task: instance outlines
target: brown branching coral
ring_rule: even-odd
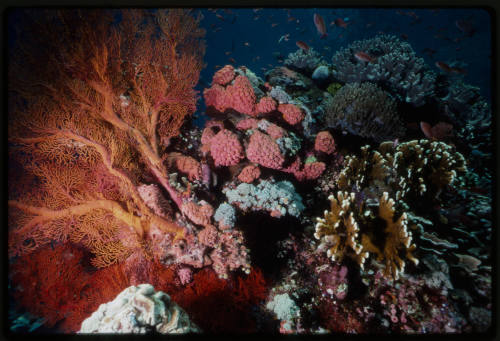
[[[341,261],[346,256],[352,257],[362,268],[371,253],[376,253],[378,262],[385,262],[385,275],[397,279],[404,270],[405,266],[403,256],[418,265],[418,261],[412,254],[416,247],[412,242],[412,235],[407,229],[408,218],[405,212],[395,220],[394,200],[385,192],[375,203],[356,200],[355,193],[339,192],[336,199],[332,194],[329,198],[331,205],[330,210],[324,211],[324,218],[317,218],[315,238],[321,240],[320,249],[327,249],[327,256],[331,257],[333,261]]]
[[[145,170],[151,173],[180,208],[183,197],[168,183],[168,173],[163,160],[161,140],[178,134],[185,117],[194,112],[196,101],[195,87],[202,65],[204,31],[198,27],[200,17],[194,19],[189,10],[175,9],[152,12],[135,10],[111,11],[95,10],[54,10],[23,12],[24,25],[9,56],[9,149],[11,174],[17,174],[9,194],[9,250],[11,256],[34,250],[52,240],[78,242],[89,248],[95,255],[94,266],[105,266],[126,257],[137,243],[118,239],[119,230],[128,229],[142,239],[153,225],[165,233],[174,233],[177,239],[184,234],[184,229],[166,217],[162,217],[149,208],[137,190]],[[19,186],[30,189],[28,193],[15,189]]]
[[[339,127],[346,130],[352,134],[361,136],[371,138],[379,142],[403,136],[405,130],[397,112],[395,100],[387,93],[374,84],[367,82],[362,83],[349,83],[342,87],[326,105],[325,121],[329,127]]]
[[[373,150],[366,146],[362,147],[360,156],[349,155],[345,159],[345,167],[341,172],[337,184],[339,190],[345,191],[349,190],[362,191],[371,198],[378,195],[385,191],[389,192],[398,200],[406,200],[410,197],[418,198],[428,194],[434,198],[438,197],[440,193],[445,186],[458,184],[460,177],[466,173],[466,164],[463,155],[456,151],[454,147],[443,142],[423,140],[414,140],[396,145],[391,141],[381,143],[377,150]]]

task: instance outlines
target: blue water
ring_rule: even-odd
[[[290,53],[297,50],[296,41],[300,39],[322,54],[327,62],[331,62],[331,58],[336,51],[356,40],[371,38],[380,33],[404,37],[418,55],[436,72],[441,72],[435,65],[436,60],[450,63],[457,62],[465,68],[467,73],[464,77],[464,82],[479,87],[483,96],[491,100],[491,22],[490,13],[483,9],[422,9],[400,8],[385,9],[365,8],[354,9],[316,8],[298,8],[288,9],[266,8],[258,10],[247,8],[219,9],[215,10],[198,9],[203,15],[202,25],[206,30],[207,51],[205,57],[206,66],[201,73],[201,81],[198,87],[199,91],[206,88],[211,81],[214,72],[222,66],[231,63],[230,58],[234,59],[233,66],[245,65],[262,78],[265,71],[279,64],[277,54],[283,59]],[[328,35],[325,39],[321,39],[313,20],[314,13],[320,14],[324,18]],[[468,38],[455,24],[455,20],[468,20],[476,32]],[[346,29],[329,24],[337,18],[342,18],[348,25]],[[289,34],[289,40],[278,42],[281,36]],[[431,55],[424,52],[424,48],[437,51]],[[203,103],[199,103],[200,113],[205,109]]]

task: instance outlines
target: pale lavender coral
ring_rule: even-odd
[[[321,55],[312,48],[307,51],[302,50],[304,49],[299,49],[294,52],[289,54],[287,58],[285,59],[284,63],[286,66],[296,70],[310,74],[319,64],[324,63]]]
[[[396,36],[388,35],[379,35],[371,39],[355,41],[346,48],[339,50],[332,58],[334,66],[333,75],[339,80],[347,83],[368,81],[373,82],[385,83],[406,102],[418,106],[425,104],[427,97],[433,94],[435,85],[436,74],[430,71],[422,58],[418,58],[409,44],[400,40]],[[360,61],[353,56],[358,52],[364,52],[374,58],[373,62]]]

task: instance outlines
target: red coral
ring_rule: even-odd
[[[288,123],[291,125],[294,125],[300,123],[305,117],[305,115],[300,108],[292,104],[279,104],[278,109],[283,115],[283,119]]]
[[[240,120],[235,127],[239,130],[256,129],[259,121],[257,119],[253,118],[248,118]]]
[[[121,265],[113,265],[96,271],[92,273],[86,270],[81,263],[85,256],[82,250],[70,245],[60,245],[53,247],[45,247],[32,254],[19,258],[11,267],[10,275],[13,283],[13,295],[22,306],[33,315],[44,318],[46,327],[53,327],[57,323],[57,328],[64,332],[77,332],[80,328],[81,322],[95,311],[100,304],[114,299],[117,294],[130,285],[122,270]]]
[[[249,333],[256,332],[257,327],[255,318],[252,312],[252,306],[256,305],[266,299],[268,289],[266,281],[258,268],[252,268],[250,275],[240,274],[233,276],[227,280],[220,279],[213,270],[206,268],[194,274],[192,282],[181,290],[167,291],[175,302],[179,304],[188,314],[193,321],[205,332],[214,333]]]
[[[243,182],[247,183],[251,183],[255,180],[260,177],[261,173],[259,167],[255,165],[249,165],[244,168],[243,169],[238,176],[238,179]]]
[[[237,135],[230,131],[225,128],[215,135],[210,141],[210,152],[214,160],[216,166],[230,166],[238,164],[240,160],[244,157],[243,152],[243,148],[240,143]]]
[[[226,91],[223,87],[215,83],[212,87],[204,90],[203,94],[205,101],[206,107],[213,107],[220,112],[224,112],[230,105],[230,98],[227,96]]]
[[[273,169],[281,169],[284,161],[284,158],[277,143],[268,135],[255,130],[250,139],[246,152],[247,158],[251,161],[259,164],[265,167]]]
[[[332,154],[335,150],[335,142],[331,134],[327,131],[322,131],[317,134],[315,141],[315,150],[318,151],[323,152],[327,154]]]
[[[255,115],[255,107],[256,97],[252,86],[250,82],[247,77],[238,75],[231,86],[230,84],[226,89],[226,96],[229,96],[230,107],[240,113],[250,115],[252,116]]]
[[[266,114],[276,110],[277,105],[275,101],[270,97],[266,96],[261,98],[256,107],[256,113],[261,114]]]
[[[226,85],[233,80],[235,75],[234,68],[232,65],[226,65],[221,69],[216,72],[213,77],[213,82],[214,84],[218,84],[223,86]]]

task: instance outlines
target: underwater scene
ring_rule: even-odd
[[[8,198],[8,322],[9,334],[184,334],[188,333],[245,334],[470,334],[491,332],[496,308],[492,299],[493,242],[492,237],[492,188],[493,162],[491,89],[492,67],[492,15],[482,8],[252,8],[74,9],[12,8],[7,12]]]

